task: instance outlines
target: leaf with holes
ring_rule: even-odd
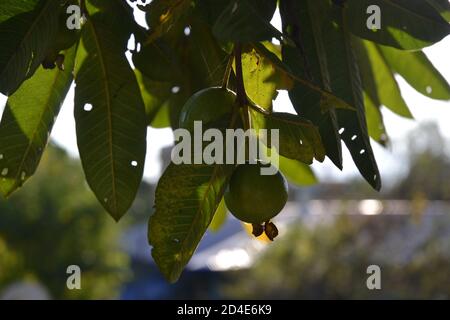
[[[361,75],[361,79],[364,92],[364,100],[365,112],[369,136],[383,146],[387,146],[388,140],[388,136],[385,127],[381,110],[381,104],[375,76],[374,73],[377,71],[372,65],[363,42],[356,38],[354,38],[352,43],[354,46],[357,59]]]
[[[146,150],[146,118],[144,106],[135,76],[125,57],[127,34],[124,26],[116,23],[118,18],[113,15],[99,12],[89,18],[83,29],[81,42],[77,57],[75,104],[75,115],[78,147],[85,174],[89,185],[105,209],[117,220],[128,210],[134,199],[142,177]]]
[[[280,11],[282,19],[283,30],[287,30],[295,45],[284,43],[282,48],[283,60],[297,76],[311,81],[327,91],[331,91],[325,50],[322,35],[321,27],[326,17],[321,9],[324,5],[324,1],[301,1],[285,0],[280,2]],[[318,126],[328,156],[338,168],[342,168],[342,152],[335,110],[336,104],[333,100],[325,99],[322,94],[301,83],[297,83],[288,93],[291,101],[298,114],[308,119]],[[323,106],[332,106],[327,110],[323,110]]]
[[[378,46],[380,51],[387,63],[394,71],[400,75],[413,87],[420,93],[433,99],[450,100],[450,85],[440,73],[433,65],[422,51],[402,51],[394,48],[383,46]]]
[[[382,114],[379,106],[377,106],[367,93],[364,93],[364,100],[366,116],[368,131],[370,137],[383,146],[387,146],[389,141],[389,140],[384,123]]]
[[[264,114],[253,109],[250,109],[251,118],[253,127],[261,138],[262,131],[259,129],[267,129],[267,141],[262,141],[270,147],[271,136],[270,129],[279,129],[279,140],[278,153],[281,155],[291,159],[295,159],[308,164],[312,163],[314,158],[321,162],[324,160],[325,152],[320,135],[317,128],[309,121],[301,118],[293,114],[277,112],[269,114]]]
[[[385,106],[395,113],[406,118],[411,118],[413,117],[408,107],[401,94],[399,86],[389,66],[375,43],[367,41],[362,41],[361,47],[364,52],[361,53],[367,55],[367,63],[371,70],[370,74],[373,76],[373,88],[377,95],[379,104]]]
[[[54,0],[29,0],[25,1],[9,0],[2,0],[0,7],[0,92],[6,95],[10,95],[16,91],[23,81],[32,76],[39,66],[44,58],[50,45],[57,34],[60,3]]]
[[[33,175],[37,168],[46,145],[55,120],[67,93],[73,80],[72,74],[76,49],[75,47],[65,52],[64,71],[58,69],[50,70],[39,68],[32,78],[26,80],[20,88],[13,95],[8,98],[0,125],[0,191],[7,197],[23,184],[27,179]]]
[[[377,164],[371,146],[367,128],[363,96],[363,89],[360,77],[360,72],[351,42],[351,35],[346,28],[336,27],[330,19],[328,25],[324,26],[323,33],[325,48],[327,53],[328,69],[330,77],[330,85],[333,93],[348,103],[356,107],[356,112],[340,109],[336,109],[341,137],[347,146],[357,167],[365,179],[378,191],[381,187],[381,180]],[[340,26],[346,26],[342,23],[344,16],[344,12],[342,8],[335,5],[331,5],[328,10],[330,17],[334,16]]]
[[[155,206],[156,210],[149,223],[149,243],[153,246],[152,255],[159,268],[168,280],[173,282],[178,279],[183,269],[193,255],[196,248],[211,222],[224,193],[228,181],[233,171],[234,166],[228,165],[194,165],[184,164],[176,165],[171,163],[167,168],[157,184]]]

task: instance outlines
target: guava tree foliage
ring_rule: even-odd
[[[404,117],[413,117],[401,95],[394,75],[399,74],[419,92],[433,99],[450,100],[450,87],[421,50],[449,34],[450,5],[446,0],[162,0],[132,2],[145,12],[148,29],[136,23],[130,3],[121,0],[1,0],[0,8],[0,92],[8,96],[0,125],[0,190],[6,197],[18,189],[36,170],[58,112],[71,85],[75,83],[74,111],[79,152],[87,182],[101,204],[117,221],[125,214],[134,200],[142,176],[146,149],[146,127],[178,127],[180,111],[187,99],[199,90],[220,85],[237,93],[236,105],[230,117],[241,121],[228,121],[228,127],[279,129],[280,143],[278,150],[282,172],[296,182],[302,174],[311,179],[308,164],[328,157],[338,168],[342,168],[341,141],[345,143],[363,177],[376,189],[381,189],[381,179],[372,150],[370,138],[385,146],[389,141],[380,110],[385,107]],[[154,259],[166,277],[173,282],[178,278],[218,210],[223,212],[222,198],[235,165],[225,164],[176,164],[171,163],[166,169],[157,186],[154,216],[150,216],[149,237]],[[272,103],[279,90],[287,90],[297,114],[273,112]],[[67,29],[68,8],[77,4],[81,11],[81,30]],[[270,22],[278,6],[282,22],[282,31],[275,29]],[[134,46],[127,48],[130,37],[134,38]],[[368,19],[379,19],[371,28]],[[132,63],[125,56],[131,51]],[[379,10],[367,11],[375,5]]]

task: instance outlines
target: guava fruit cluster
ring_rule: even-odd
[[[268,238],[272,240],[278,235],[278,230],[271,220],[280,213],[287,201],[288,195],[287,181],[278,170],[274,175],[263,175],[261,170],[264,165],[261,161],[256,160],[251,163],[237,165],[231,177],[224,196],[226,206],[235,217],[243,222],[253,224],[253,233],[256,237],[265,232]],[[212,87],[197,92],[186,102],[181,111],[179,125],[183,129],[193,130],[195,121],[202,121],[203,126],[209,126],[219,122],[223,119],[230,119],[236,103],[236,95],[233,91],[219,87]]]

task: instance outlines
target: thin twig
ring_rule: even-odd
[[[232,53],[229,57],[225,71],[222,84],[222,88],[224,89],[228,88],[229,79],[231,74],[233,62],[234,62],[234,56]]]

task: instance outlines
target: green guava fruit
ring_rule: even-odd
[[[261,175],[262,163],[258,162],[257,164],[243,164],[238,166],[234,172],[230,180],[229,185],[225,193],[225,202],[228,209],[235,217],[244,222],[255,224],[261,224],[269,221],[281,211],[287,202],[288,194],[288,189],[286,181],[282,174],[278,171],[275,175]]]
[[[202,126],[207,126],[225,118],[230,118],[236,98],[236,95],[233,91],[219,87],[212,87],[201,90],[190,97],[183,107],[180,114],[179,123],[180,128],[184,128],[190,130],[194,130],[194,121],[202,121]]]

